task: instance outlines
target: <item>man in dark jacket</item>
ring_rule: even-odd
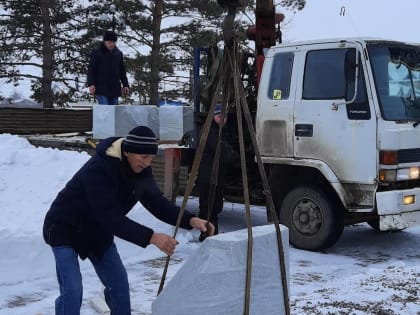
[[[118,97],[121,96],[121,83],[124,95],[128,95],[129,91],[129,86],[123,59],[123,53],[116,47],[117,35],[112,31],[106,31],[103,38],[103,41],[99,47],[92,51],[88,67],[87,85],[91,94],[96,96],[99,104],[118,105]]]
[[[158,149],[156,137],[148,127],[140,126],[133,129],[126,138],[107,138],[98,145],[96,155],[89,159],[58,194],[46,215],[43,228],[44,239],[52,248],[56,263],[57,276],[60,288],[60,294],[55,303],[56,315],[79,315],[82,299],[82,279],[79,266],[78,255],[82,259],[88,258],[92,263],[98,276],[105,287],[105,299],[113,315],[131,315],[130,306],[129,287],[126,270],[122,263],[114,243],[114,235],[142,247],[152,244],[168,255],[173,254],[177,241],[169,235],[155,232],[151,229],[130,219],[126,215],[138,201],[155,216],[164,222],[175,225],[179,214],[179,208],[165,199],[154,181],[150,164]],[[207,230],[206,221],[196,217],[185,210],[180,227],[188,229],[196,228],[203,232]],[[212,234],[215,227],[209,225],[208,232]]]
[[[222,122],[221,104],[216,104],[212,123],[211,124],[207,140],[200,163],[197,177],[197,181],[199,192],[199,217],[210,221],[214,225],[215,229],[214,235],[218,233],[218,214],[223,210],[223,190],[226,170],[228,166],[232,164],[237,155],[224,137],[225,133],[222,133],[218,172],[213,203],[213,207],[209,209],[209,193],[211,184],[210,181],[215,178],[212,175],[212,168],[217,146],[219,129],[219,124],[226,124],[226,117]],[[199,239],[204,240],[206,236],[203,232]]]

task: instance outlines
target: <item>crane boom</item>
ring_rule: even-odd
[[[281,34],[279,29],[275,27],[284,19],[284,15],[275,13],[275,7],[272,0],[257,0],[255,13],[256,19],[255,26],[249,26],[247,33],[249,39],[255,41],[255,50],[257,65],[256,84],[258,86],[265,57],[264,56],[264,51],[275,45],[278,38],[281,43]]]
[[[277,14],[272,0],[256,0],[255,18],[256,17],[255,25],[249,26],[247,32],[248,39],[255,41],[255,55],[257,66],[256,79],[255,81],[258,87],[264,59],[264,51],[275,45],[277,40],[281,41],[281,36],[280,29],[275,27],[284,19],[284,14]],[[245,5],[243,0],[218,0],[219,5],[228,9],[228,15],[226,16],[224,21],[223,30],[225,45],[229,46],[232,44],[233,34],[233,23],[236,13],[237,8],[244,7]]]

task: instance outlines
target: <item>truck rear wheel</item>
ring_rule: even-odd
[[[292,189],[285,197],[282,203],[279,216],[280,222],[289,228],[289,235],[290,243],[297,248],[314,251],[323,250],[335,244],[342,234],[344,226],[343,211],[339,209],[334,204],[320,188],[311,185],[306,186],[302,186]]]

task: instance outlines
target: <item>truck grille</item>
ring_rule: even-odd
[[[402,149],[398,151],[398,163],[405,163],[420,162],[420,148],[415,148],[413,149]]]

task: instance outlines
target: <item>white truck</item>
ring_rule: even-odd
[[[345,225],[366,222],[378,231],[396,231],[420,224],[420,46],[412,44],[378,39],[352,38],[348,39],[315,41],[277,45],[270,48],[266,53],[257,96],[257,109],[255,121],[258,146],[264,163],[269,171],[269,179],[273,197],[280,222],[290,229],[290,241],[295,247],[315,251],[331,247],[340,237]]]

